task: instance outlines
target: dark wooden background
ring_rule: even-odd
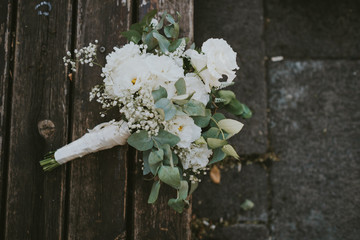
[[[167,199],[177,193],[167,189],[162,189],[161,196],[156,205],[152,206],[146,203],[152,183],[144,181],[141,175],[141,166],[134,150],[124,146],[90,155],[59,168],[49,173],[44,173],[39,165],[39,161],[45,153],[78,138],[103,120],[99,116],[100,106],[95,102],[88,102],[89,90],[95,85],[101,83],[100,69],[84,68],[80,67],[70,80],[68,70],[63,67],[62,58],[68,50],[80,48],[97,39],[106,51],[98,56],[103,61],[106,54],[112,51],[113,46],[121,46],[126,40],[119,35],[151,9],[167,10],[171,13],[178,11],[182,14],[181,22],[183,33],[193,39],[193,0],[148,0],[144,1],[128,0],[107,1],[66,0],[48,1],[52,6],[49,16],[38,15],[34,7],[42,1],[9,0],[0,2],[0,184],[0,239],[119,239],[190,239],[190,209],[181,215],[176,213],[167,206]],[[46,11],[47,7],[42,5],[41,10]]]

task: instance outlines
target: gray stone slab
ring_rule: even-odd
[[[265,0],[266,18],[265,33],[266,39],[266,51],[268,56],[303,57],[322,57],[349,58],[360,57],[360,1],[356,0],[316,0]]]
[[[220,168],[221,172],[221,181],[219,185],[212,182],[209,176],[204,176],[203,180],[199,185],[198,189],[193,193],[193,213],[200,218],[208,218],[212,221],[219,222],[221,218],[225,221],[235,222],[244,221],[267,221],[267,188],[267,173],[265,169],[258,164],[253,164],[251,165],[243,166],[240,172],[238,166],[234,166],[233,168]],[[239,206],[247,199],[251,200],[255,205],[253,209],[245,211]]]
[[[214,232],[210,233],[210,236],[205,239],[210,240],[269,240],[269,234],[267,229],[265,225],[245,224],[238,224],[227,227],[224,227],[219,229],[215,229]]]
[[[274,164],[271,175],[273,188],[273,207],[274,213],[272,225],[273,239],[281,240],[285,239],[332,240],[358,240],[360,235],[360,113],[360,61],[341,61],[330,60],[326,61],[287,61],[270,64],[269,77],[270,136],[271,144],[275,151],[280,157],[280,162]]]
[[[234,0],[226,0],[222,1],[214,0],[194,0],[195,10],[194,25],[195,33],[195,41],[199,47],[209,38],[224,38],[233,48],[238,54],[238,64],[240,67],[236,83],[232,88],[236,93],[240,101],[248,105],[253,111],[253,117],[249,120],[245,121],[245,126],[240,134],[235,137],[236,149],[243,154],[262,153],[266,152],[267,146],[266,104],[266,85],[264,75],[265,70],[264,63],[264,46],[262,37],[263,33],[263,11],[262,0],[246,0],[242,1]]]

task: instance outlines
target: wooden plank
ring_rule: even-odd
[[[5,239],[63,239],[65,167],[62,167],[46,175],[39,165],[39,161],[47,151],[60,147],[66,143],[67,136],[68,82],[62,59],[64,51],[70,47],[71,19],[71,0],[60,0],[52,2],[52,9],[49,16],[38,15],[35,9],[36,3],[32,1],[18,1],[17,8],[17,16],[16,37],[14,42],[15,52],[12,92],[10,140],[7,186],[5,229]],[[56,126],[41,136],[38,129],[38,123],[48,119]],[[48,7],[42,6],[41,10],[46,11]],[[43,122],[45,127],[50,126],[47,122]]]
[[[73,162],[71,166],[68,235],[68,239],[124,239],[126,232],[126,221],[127,161],[127,147],[117,147],[112,149],[93,154]],[[97,39],[100,46],[105,47],[106,51],[98,55],[99,61],[104,64],[105,56],[112,51],[114,46],[125,44],[125,39],[121,37],[121,32],[128,29],[131,17],[131,1],[93,1],[79,0],[77,8],[77,34],[76,47],[80,48]],[[89,129],[106,120],[119,119],[119,112],[105,119],[99,116],[101,109],[97,101],[89,102],[89,91],[96,85],[102,83],[101,72],[100,68],[83,66],[78,71],[74,79],[74,90],[73,119],[73,140],[81,137]]]
[[[154,205],[147,204],[147,200],[152,186],[152,181],[145,181],[142,175],[141,164],[139,157],[135,157],[136,164],[134,167],[133,186],[134,190],[133,199],[133,239],[139,240],[144,239],[164,239],[171,240],[180,239],[182,240],[191,238],[190,222],[191,218],[191,207],[181,214],[177,213],[166,204],[170,198],[176,198],[176,191],[172,189],[164,184],[161,187],[159,199],[157,201]],[[169,1],[152,1],[142,1],[139,10],[140,18],[146,14],[149,10],[156,8],[160,11],[166,10],[173,15],[177,10],[183,16],[181,22],[182,36],[189,36],[192,40],[193,32],[193,0],[185,0],[177,1],[173,0]]]
[[[11,35],[12,19],[11,13],[13,8],[11,1],[2,1],[0,4],[0,229],[4,227],[3,223],[5,211],[5,201],[4,197],[6,193],[6,181],[5,177],[7,173],[6,154],[7,146],[6,139],[8,138],[7,134],[8,112],[7,113],[9,94],[9,78],[11,47],[10,43],[11,39]],[[0,233],[0,238],[4,236]]]

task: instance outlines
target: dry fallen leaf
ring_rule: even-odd
[[[69,73],[68,76],[70,80],[71,82],[72,80],[72,73]]]
[[[213,166],[210,171],[210,177],[213,182],[217,184],[219,184],[221,179],[221,174],[219,168],[217,166]]]

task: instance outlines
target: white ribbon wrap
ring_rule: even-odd
[[[81,157],[87,154],[92,153],[111,148],[118,145],[125,145],[130,134],[127,123],[123,121],[118,122],[113,121],[100,124],[80,138],[61,148],[56,151],[54,155],[55,159],[59,164],[63,164],[67,162],[76,158]]]

